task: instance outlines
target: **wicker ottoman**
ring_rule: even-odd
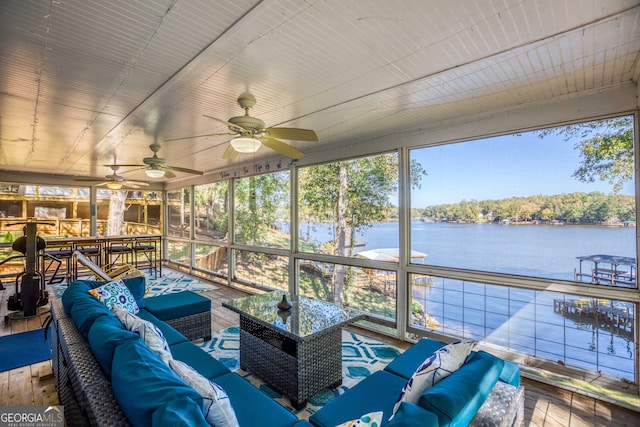
[[[145,309],[159,319],[167,323],[190,340],[202,338],[206,341],[211,339],[211,301],[207,298],[190,291],[184,291],[176,293],[144,298]]]

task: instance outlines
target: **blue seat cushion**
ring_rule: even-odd
[[[194,368],[195,370],[208,379],[213,380],[217,377],[231,372],[230,370],[217,360],[191,342],[188,341],[169,346],[174,359],[182,361]]]
[[[289,427],[297,422],[297,417],[291,412],[279,404],[274,404],[273,400],[246,380],[235,373],[229,373],[212,380],[224,389],[228,396],[235,413],[240,426],[252,426]],[[256,420],[260,420],[260,424],[256,424]]]
[[[160,320],[169,320],[199,313],[205,312],[211,310],[211,301],[207,298],[190,291],[184,291],[176,293],[168,294],[145,298],[146,309]]]
[[[115,348],[113,359],[113,365],[118,369],[113,369],[111,378],[114,394],[123,411],[133,426],[152,426],[155,413],[171,414],[172,422],[164,419],[162,425],[203,425],[203,399],[194,389],[188,386],[150,349],[146,346],[142,340],[124,342]]]
[[[102,316],[94,321],[92,326],[88,334],[88,340],[92,352],[107,376],[110,377],[112,368],[113,355],[116,347],[124,342],[138,340],[140,339],[138,335],[126,329],[117,317],[109,316]]]
[[[310,417],[311,424],[322,427],[333,427],[347,421],[357,419],[368,412],[383,411],[382,426],[386,425],[401,391],[407,380],[383,370],[374,373],[360,382],[355,386],[339,397],[330,401],[317,412]]]
[[[137,316],[143,319],[151,322],[159,328],[163,334],[166,340],[168,345],[171,346],[183,342],[190,341],[186,337],[165,322],[158,319],[152,314],[145,309],[141,309]]]
[[[431,355],[436,351],[445,345],[445,343],[426,338],[423,338],[385,367],[385,370],[389,372],[402,377],[407,380],[412,377],[417,368]]]
[[[483,351],[478,351],[470,355],[466,363],[460,368],[421,395],[418,401],[420,406],[436,414],[438,418],[440,426],[467,426],[473,418],[480,407],[486,400],[491,391],[497,382],[504,365],[504,361]]]
[[[398,410],[392,420],[389,422],[388,427],[439,427],[438,418],[435,414],[417,405],[407,402],[402,402],[400,405]]]

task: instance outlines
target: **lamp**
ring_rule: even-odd
[[[261,141],[259,139],[252,137],[247,137],[241,136],[235,138],[231,140],[231,144],[236,151],[242,153],[255,153],[259,149],[261,145]]]
[[[106,184],[109,189],[114,190],[118,190],[122,188],[122,184],[118,182],[109,182]]]
[[[156,169],[152,168],[150,169],[146,169],[145,172],[146,175],[151,178],[161,178],[164,176],[165,172],[165,171],[161,169]]]

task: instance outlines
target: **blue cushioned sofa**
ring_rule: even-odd
[[[67,425],[78,426],[88,425],[101,426],[131,425],[138,426],[208,426],[203,415],[201,396],[192,388],[188,386],[134,333],[126,329],[114,314],[87,291],[104,283],[84,280],[77,280],[69,285],[60,299],[53,297],[51,302],[52,324],[52,358],[55,381],[61,403],[64,407]],[[240,426],[302,427],[311,425],[306,421],[300,421],[288,410],[261,392],[243,378],[232,372],[165,322],[157,318],[145,308],[141,308],[138,316],[155,324],[161,329],[170,347],[173,358],[185,362],[204,376],[220,385],[227,392]],[[144,306],[143,293],[127,284],[139,305]]]
[[[383,370],[374,373],[343,394],[330,402],[309,418],[310,422],[317,427],[333,427],[346,421],[356,419],[367,413],[383,410],[383,420],[381,426],[397,427],[406,426],[438,427],[451,426],[518,426],[524,421],[524,391],[520,384],[520,372],[517,364],[497,358],[484,351],[475,351],[470,354],[461,368],[457,370],[420,396],[417,404],[403,403],[395,417],[389,422],[395,404],[404,386],[424,360],[445,344],[441,342],[424,338],[400,355]]]

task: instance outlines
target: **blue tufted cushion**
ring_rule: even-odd
[[[138,335],[125,329],[118,318],[111,316],[102,316],[94,321],[92,326],[88,334],[88,339],[92,352],[108,377],[112,376],[111,374],[113,355],[116,347],[124,342],[140,339]]]
[[[415,404],[407,402],[402,402],[398,410],[391,421],[387,425],[387,427],[439,427],[438,418],[435,414]]]
[[[177,420],[183,419],[178,414],[183,414],[187,422],[181,425],[191,425],[200,424],[204,421],[202,397],[192,388],[188,386],[174,374],[168,366],[140,340],[124,342],[115,348],[112,366],[112,387],[117,400],[128,419],[135,426],[152,426],[154,415],[157,411],[167,412],[167,408],[171,408],[171,412]],[[175,400],[181,400],[179,406],[175,407]],[[162,425],[179,425],[181,424],[163,423]]]
[[[498,380],[504,365],[504,361],[483,351],[479,351],[471,354],[467,361],[464,365],[421,395],[418,404],[422,407],[436,414],[438,418],[440,426],[467,426],[470,422],[479,408],[485,401]]]

